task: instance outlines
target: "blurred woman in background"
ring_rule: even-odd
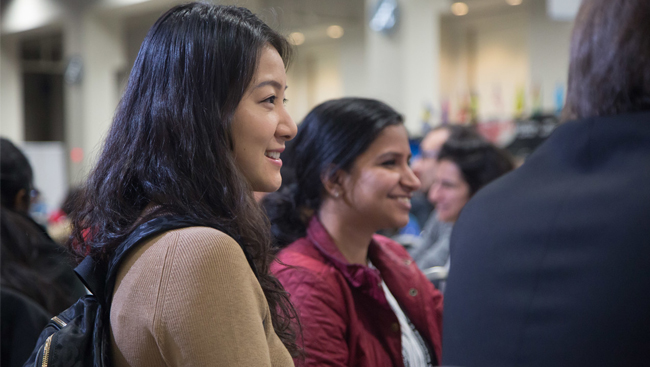
[[[352,98],[344,98],[323,103],[312,110],[302,123],[297,137],[286,153],[295,177],[294,183],[266,197],[263,202],[271,221],[277,246],[282,249],[278,255],[279,263],[273,265],[272,270],[284,285],[301,317],[306,364],[310,366],[432,366],[439,362],[441,345],[442,296],[423,275],[401,245],[385,237],[373,234],[382,228],[403,227],[409,221],[410,197],[421,185],[409,166],[410,152],[407,133],[400,115],[387,105],[375,100]]]
[[[100,266],[105,266],[120,243],[140,224],[164,215],[180,216],[205,225],[168,231],[143,242],[129,254],[119,268],[111,305],[110,320],[113,363],[119,366],[293,366],[292,355],[298,355],[291,319],[294,313],[283,287],[269,272],[271,239],[268,222],[253,197],[253,191],[275,191],[281,184],[279,153],[296,132],[296,126],[283,106],[286,81],[285,66],[291,49],[285,39],[244,8],[195,3],[174,7],[158,19],[143,42],[99,159],[71,215],[75,240],[83,245],[75,250],[81,257],[89,253]],[[253,266],[249,265],[242,247],[251,256]]]
[[[23,152],[10,141],[0,137],[0,277],[1,291],[0,302],[2,306],[1,320],[0,324],[2,345],[0,365],[9,367],[22,366],[30,354],[42,329],[52,316],[66,309],[78,298],[85,294],[85,289],[73,272],[73,260],[71,254],[64,248],[53,242],[44,229],[29,216],[32,197],[34,176],[31,165]]]
[[[513,169],[514,165],[508,154],[485,140],[469,127],[459,127],[443,145],[439,153],[435,178],[428,195],[429,200],[435,205],[435,213],[439,221],[454,224],[464,206],[477,191],[492,181]],[[424,243],[411,253],[419,266],[422,270],[435,266],[449,266],[449,241],[453,226],[447,226],[445,232],[441,234],[435,243]]]

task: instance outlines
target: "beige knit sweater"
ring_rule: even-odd
[[[239,245],[229,236],[212,228],[202,227],[191,227],[166,232],[148,241],[134,250],[125,260],[118,273],[110,316],[113,360],[116,367],[131,366],[293,366],[293,361],[272,327],[269,308],[262,290]]]

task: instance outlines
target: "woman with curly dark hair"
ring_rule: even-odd
[[[464,207],[479,190],[491,182],[514,169],[513,161],[508,154],[483,138],[472,128],[464,126],[454,126],[454,129],[438,154],[438,161],[433,182],[428,194],[429,201],[435,205],[435,212],[436,218],[441,224],[437,237],[435,241],[424,242],[410,253],[422,270],[437,266],[443,266],[447,268],[450,266],[450,237],[455,223]]]
[[[296,126],[283,106],[286,84],[285,68],[291,48],[285,39],[244,8],[192,3],[174,7],[159,18],[143,42],[99,159],[85,186],[77,208],[71,213],[77,252],[80,257],[89,253],[98,265],[107,264],[115,250],[137,225],[163,215],[177,215],[206,225],[168,231],[143,242],[128,255],[118,271],[110,312],[113,362],[117,366],[289,366],[298,353],[292,323],[294,311],[282,286],[268,271],[271,260],[269,223],[253,198],[253,191],[275,191],[281,184],[279,153],[284,150],[284,143],[296,135]],[[250,254],[253,266],[249,265],[245,253]]]

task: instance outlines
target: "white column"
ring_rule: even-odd
[[[402,57],[404,66],[404,111],[407,126],[412,133],[417,134],[421,131],[422,115],[424,110],[430,106],[434,109],[432,119],[434,124],[439,123],[440,97],[440,20],[441,1],[432,0],[407,0],[402,3],[403,9]]]
[[[570,53],[570,46],[573,23],[569,18],[562,18],[558,20],[551,19],[547,14],[544,1],[537,1],[530,3],[530,13],[528,49],[530,64],[530,79],[534,87],[541,88],[542,107],[544,112],[552,112],[558,108],[557,93],[559,88],[563,91],[560,95],[565,96],[568,76]],[[564,6],[576,9],[580,1],[568,1]],[[557,0],[551,2],[558,4]]]
[[[11,140],[15,143],[23,142],[24,138],[24,123],[22,74],[20,66],[18,41],[17,37],[11,36],[3,36],[1,40],[0,55],[0,135]]]
[[[84,18],[84,36],[83,40],[84,48],[84,79],[83,83],[84,99],[84,107],[83,118],[86,129],[84,133],[84,147],[85,155],[84,164],[91,167],[95,164],[97,156],[101,151],[102,145],[112,121],[114,113],[119,101],[121,92],[118,77],[119,72],[126,67],[126,48],[124,44],[122,35],[123,29],[119,21],[103,19],[93,14],[87,14]]]
[[[69,150],[80,147],[85,155],[80,163],[70,162],[70,178],[73,183],[81,183],[96,162],[119,100],[121,91],[117,74],[126,67],[126,49],[123,37],[123,28],[119,20],[100,16],[90,11],[75,16],[71,16],[65,30],[66,55],[68,59],[73,56],[80,56],[83,63],[82,79],[79,83],[66,86],[66,134]]]
[[[83,162],[73,162],[70,158],[70,154],[71,150],[77,148],[84,149],[83,144],[84,138],[83,134],[86,128],[83,118],[83,106],[84,101],[83,88],[83,69],[81,81],[74,84],[64,83],[64,108],[65,130],[65,140],[68,156],[67,155],[68,171],[68,181],[73,186],[82,182],[85,178],[85,172],[83,169]],[[68,61],[73,57],[83,57],[83,48],[82,39],[84,30],[81,20],[82,15],[80,10],[76,9],[67,14],[64,22],[63,37],[64,60]]]
[[[423,112],[427,106],[431,106],[439,113],[440,85],[439,77],[440,61],[440,13],[447,0],[399,0],[400,11],[398,25],[392,34],[386,35],[371,31],[366,24],[365,58],[367,86],[367,95],[381,100],[391,105],[405,116],[407,129],[414,135],[420,135]],[[375,6],[376,0],[366,0],[366,8],[371,9]],[[436,112],[433,116],[440,116]]]

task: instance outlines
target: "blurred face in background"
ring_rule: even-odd
[[[437,156],[442,146],[447,140],[449,137],[449,131],[445,127],[431,132],[423,139],[420,145],[420,156],[413,160],[412,167],[413,171],[420,180],[421,182],[421,186],[420,191],[427,193],[430,189],[434,181],[437,164]]]
[[[437,218],[439,221],[452,223],[456,221],[462,209],[470,198],[470,188],[466,181],[463,179],[462,174],[458,166],[454,163],[448,160],[443,160],[438,163],[433,183],[429,191],[428,198],[430,202],[434,204],[436,208]]]
[[[420,182],[409,166],[409,161],[411,154],[408,138],[408,133],[403,125],[392,125],[384,129],[366,151],[357,157],[353,166],[349,173],[343,173],[341,179],[342,196],[335,198],[350,216],[359,219],[358,223],[374,230],[403,227],[408,223],[411,206],[410,200],[413,192],[420,187]]]

